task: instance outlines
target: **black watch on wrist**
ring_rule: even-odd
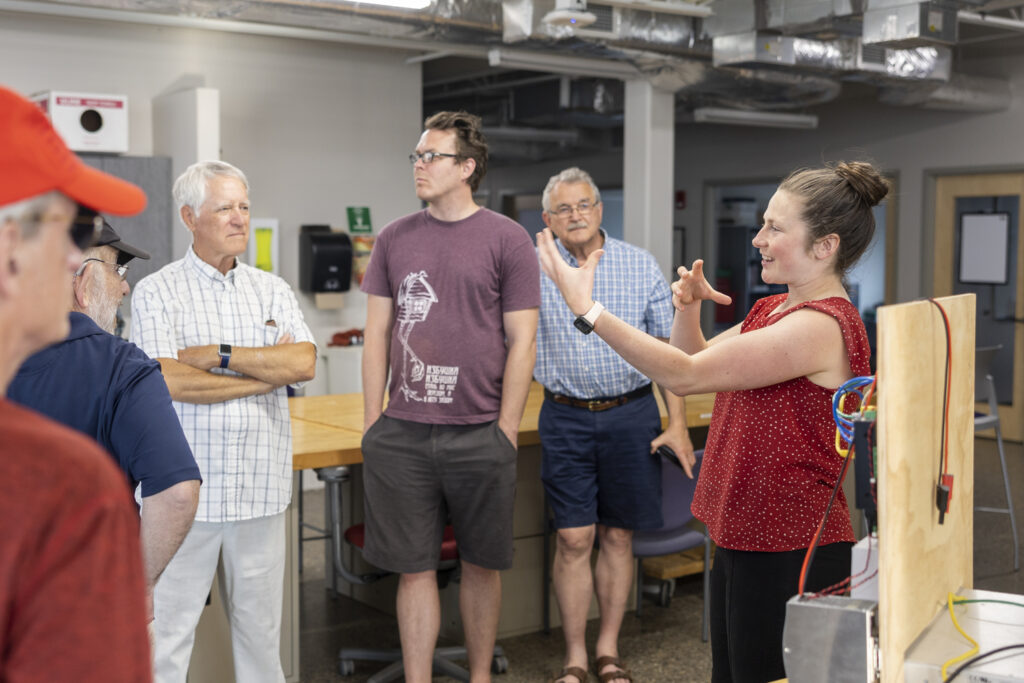
[[[232,348],[230,344],[220,343],[218,353],[220,357],[220,368],[227,368],[229,363],[232,351]]]
[[[594,329],[594,324],[604,309],[603,305],[595,301],[593,305],[585,314],[576,316],[573,324],[578,330],[584,334],[590,334]]]

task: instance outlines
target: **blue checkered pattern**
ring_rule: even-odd
[[[187,255],[140,281],[133,292],[131,340],[151,357],[177,359],[178,349],[201,345],[225,343],[241,347],[261,347],[275,344],[280,335],[291,332],[295,342],[315,342],[290,287],[279,277],[240,263],[225,275],[198,258],[190,246]],[[269,393],[207,405],[173,401],[174,406],[203,477],[196,520],[204,522],[231,522],[268,516],[284,511],[291,499],[291,432],[286,387],[281,387]],[[238,376],[231,369],[214,368],[212,372]],[[265,324],[273,319],[275,326]]]
[[[541,287],[542,297],[534,378],[552,392],[585,399],[618,395],[629,392],[651,382],[648,378],[628,364],[596,334],[584,335],[573,326],[574,316],[565,303],[553,282],[541,272]],[[653,256],[645,250],[605,235],[604,252],[595,274],[593,299],[625,322],[656,337],[666,338],[670,335],[674,309],[671,304],[671,292]],[[570,265],[577,266],[577,260],[556,240],[560,254]]]

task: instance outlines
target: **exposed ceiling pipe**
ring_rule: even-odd
[[[1024,21],[986,14],[964,11],[959,11],[957,17],[959,22],[973,25],[990,27],[1004,29],[1019,32],[1024,32]]]

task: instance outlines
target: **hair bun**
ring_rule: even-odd
[[[870,206],[875,206],[888,194],[889,190],[888,184],[871,164],[862,162],[838,162],[834,169],[835,173],[846,181],[857,194]]]

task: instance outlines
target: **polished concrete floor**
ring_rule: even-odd
[[[343,645],[373,647],[397,647],[397,631],[393,618],[348,599],[329,597],[324,584],[323,540],[304,543],[301,619],[301,678],[304,683],[340,682],[363,683],[381,664],[359,663],[354,676],[342,678],[337,671],[337,650]],[[699,576],[679,580],[669,607],[663,608],[648,600],[639,619],[633,612],[626,615],[619,648],[638,683],[686,683],[710,680],[710,646],[700,641],[702,588]],[[1024,595],[1024,572],[1013,570],[1011,535],[1008,515],[979,512],[975,514],[974,551],[975,588]],[[562,659],[562,633],[556,628],[549,636],[539,633],[501,640],[509,661],[508,673],[495,677],[495,683],[541,683],[560,666]],[[1003,482],[994,441],[978,438],[975,451],[976,468],[975,505],[1004,506]],[[1007,443],[1006,454],[1021,542],[1024,536],[1024,446]],[[305,507],[308,521],[315,522],[322,508],[322,493],[306,492]],[[504,594],[504,600],[540,599],[536,596],[519,596]],[[590,622],[587,642],[594,642],[596,622]]]

